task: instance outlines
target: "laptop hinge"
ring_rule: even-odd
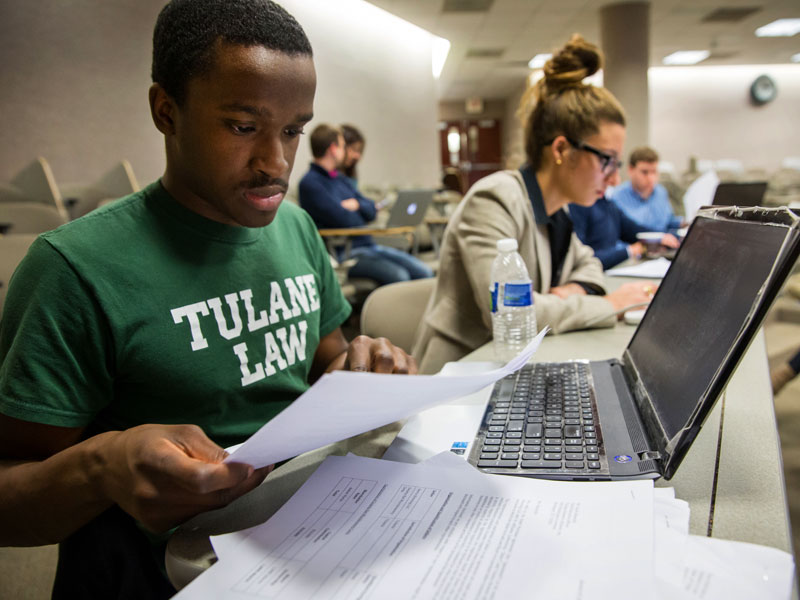
[[[660,461],[662,457],[660,452],[656,451],[646,451],[639,454],[639,459],[643,461],[648,460]]]

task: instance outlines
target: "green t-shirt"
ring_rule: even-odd
[[[320,339],[335,330],[350,313],[322,242],[309,216],[296,206],[284,201],[272,225],[256,229],[228,226],[205,219],[180,205],[157,183],[38,238],[12,278],[0,327],[0,412],[19,419],[64,427],[88,426],[88,433],[128,428],[143,423],[195,423],[223,447],[244,440],[307,389],[309,369]]]

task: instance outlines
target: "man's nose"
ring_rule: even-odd
[[[260,137],[254,148],[253,155],[250,162],[253,169],[260,171],[272,177],[280,177],[284,176],[289,167],[286,149],[280,136],[272,135]]]

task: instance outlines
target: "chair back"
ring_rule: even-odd
[[[68,219],[68,214],[59,189],[48,161],[44,157],[39,157],[24,168],[10,181],[11,185],[21,191],[23,195],[32,200],[54,206],[64,219]]]
[[[36,234],[51,230],[67,222],[67,218],[55,206],[36,202],[4,202],[0,203],[0,223],[7,234]]]
[[[16,268],[37,236],[32,234],[15,234],[10,235],[0,235],[0,315],[2,315],[5,297],[7,292],[10,279]]]
[[[371,337],[384,337],[411,355],[415,335],[435,285],[435,277],[395,283],[379,287],[368,296],[362,308],[360,324],[361,332]]]

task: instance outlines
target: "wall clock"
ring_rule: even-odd
[[[754,104],[759,105],[766,104],[774,99],[777,93],[777,88],[774,80],[767,75],[761,75],[754,80],[750,88],[750,97]]]

